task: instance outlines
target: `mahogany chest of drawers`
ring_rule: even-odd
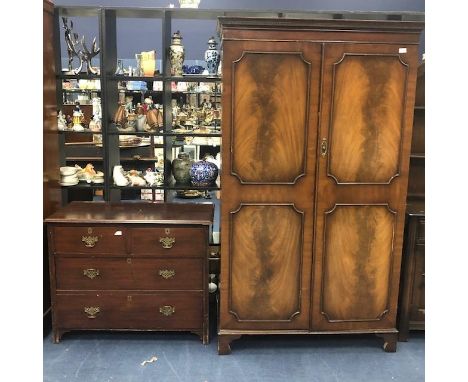
[[[53,340],[58,344],[63,333],[72,330],[145,330],[190,331],[199,335],[205,344],[209,342],[208,301],[208,257],[209,231],[213,216],[213,204],[181,204],[72,202],[46,219],[48,235],[52,309]]]

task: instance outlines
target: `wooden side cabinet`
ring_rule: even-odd
[[[48,228],[52,310],[53,341],[58,343],[63,333],[72,330],[134,330],[189,331],[198,334],[205,345],[209,342],[208,299],[208,246],[209,230],[213,217],[213,204],[183,204],[123,203],[73,202],[46,219]]]
[[[402,279],[400,296],[399,323],[399,341],[408,341],[409,330],[424,330],[425,326],[425,226],[424,202],[413,202],[408,204],[407,217],[407,222],[405,234],[405,245],[402,266]]]

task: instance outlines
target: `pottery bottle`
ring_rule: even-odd
[[[177,183],[177,184],[184,185],[190,184],[191,177],[190,176],[190,170],[194,160],[190,159],[190,158],[188,153],[183,152],[178,154],[178,158],[174,159],[172,163],[172,169],[173,175]]]

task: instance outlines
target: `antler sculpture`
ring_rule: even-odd
[[[67,45],[68,61],[68,68],[69,72],[73,72],[76,74],[80,72],[83,64],[82,59],[80,55],[80,51],[77,50],[76,47],[78,44],[78,34],[73,32],[73,21],[70,21],[70,28],[68,25],[68,18],[62,16],[63,26],[65,33],[65,40]],[[80,64],[78,68],[74,70],[72,66],[74,55],[80,60]]]
[[[80,41],[78,38],[78,34],[73,32],[73,21],[70,21],[70,27],[68,24],[68,18],[62,16],[63,26],[65,33],[65,40],[67,45],[68,59],[68,66],[69,72],[76,74],[80,73],[82,69],[84,61],[87,65],[86,70],[88,74],[99,74],[98,68],[94,68],[91,61],[93,57],[100,53],[100,48],[97,48],[96,41],[95,37],[92,44],[91,51],[88,49],[85,43],[85,38],[83,35]],[[73,59],[76,55],[80,62],[78,68],[74,69],[72,67]],[[82,49],[78,51],[77,46],[80,42]]]
[[[86,62],[87,66],[87,73],[90,74],[99,74],[98,69],[93,67],[91,62],[92,58],[99,54],[101,48],[97,48],[96,41],[96,36],[93,40],[92,46],[92,50],[90,51],[87,47],[85,43],[85,38],[86,37],[82,36],[81,43],[83,49],[80,52],[80,56],[82,60],[82,61]]]

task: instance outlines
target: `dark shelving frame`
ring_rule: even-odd
[[[172,92],[171,87],[172,82],[221,82],[222,78],[218,76],[193,75],[187,76],[172,76],[170,70],[169,50],[172,34],[172,19],[207,19],[216,20],[218,16],[226,15],[226,11],[184,10],[166,8],[143,8],[60,6],[55,8],[54,38],[56,49],[56,67],[59,72],[56,76],[57,96],[57,105],[62,108],[63,92],[99,92],[101,97],[102,119],[102,131],[97,133],[87,129],[80,134],[102,134],[102,157],[66,157],[63,148],[60,157],[60,166],[64,166],[71,161],[82,162],[92,159],[103,164],[105,184],[92,186],[79,184],[75,186],[62,187],[62,196],[63,204],[68,203],[68,189],[90,189],[103,188],[105,201],[121,201],[121,191],[130,189],[177,190],[221,190],[218,185],[207,187],[183,186],[175,186],[171,177],[172,147],[174,139],[186,137],[221,137],[221,132],[209,133],[177,133],[172,131],[171,99],[173,93],[190,93],[188,92]],[[118,18],[152,18],[162,20],[162,25],[160,33],[162,41],[162,72],[153,76],[135,76],[115,75],[117,64],[117,34],[116,27]],[[162,131],[152,132],[124,132],[117,129],[112,120],[118,104],[119,81],[163,81],[163,91],[148,90],[127,92],[142,94],[161,93],[162,97],[163,114],[164,118]],[[60,19],[64,17],[96,17],[99,25],[99,47],[100,75],[93,75],[82,73],[72,75],[61,72],[61,38],[62,28]],[[139,158],[127,158],[119,152],[118,135],[131,135],[157,137],[163,137],[163,145],[153,143],[152,147],[164,149],[164,185],[137,187],[133,186],[121,187],[114,185],[112,177],[113,167],[118,164],[132,162],[143,163],[157,160],[146,156]],[[82,89],[62,89],[62,80],[81,80],[79,79],[100,80],[100,90]],[[65,135],[78,133],[69,130],[58,132],[60,147],[65,148]],[[164,201],[167,201],[168,193],[164,192]],[[202,96],[210,92],[200,92]],[[221,97],[218,92],[215,97]]]

